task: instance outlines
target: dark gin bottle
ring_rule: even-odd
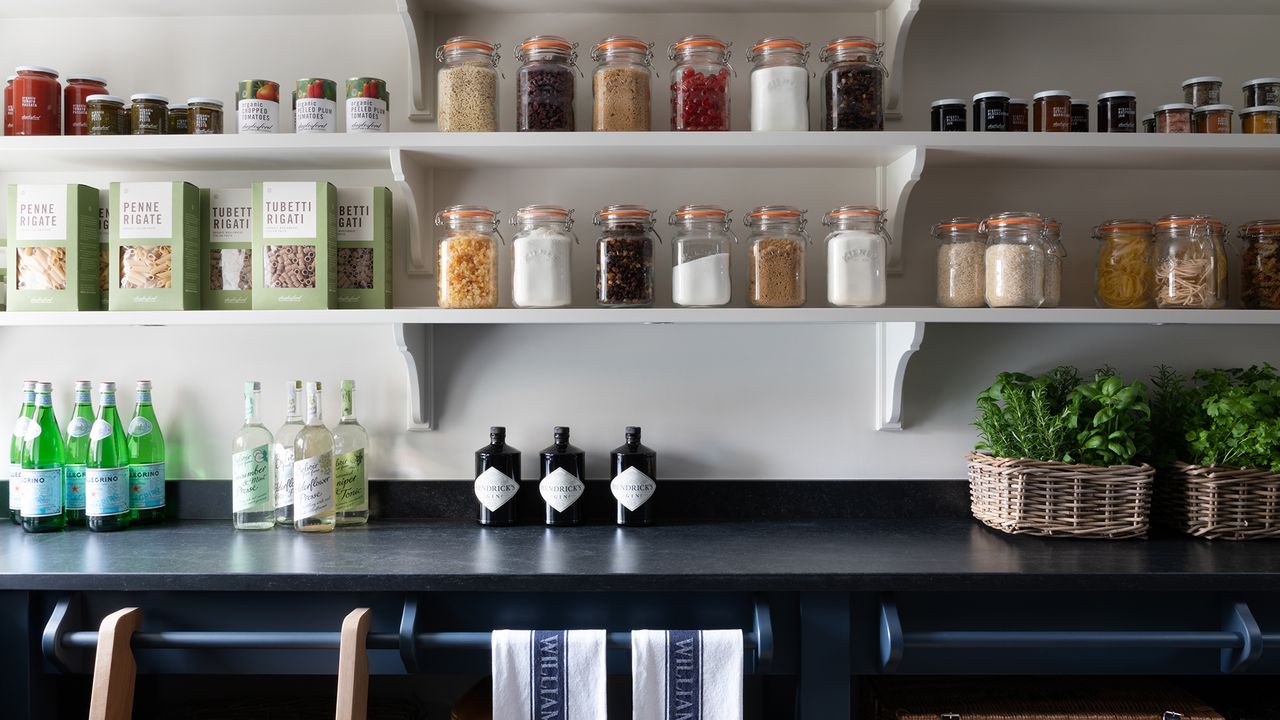
[[[545,504],[545,523],[549,526],[567,526],[578,525],[581,521],[582,498],[585,488],[585,452],[569,443],[570,428],[558,426],[554,428],[552,445],[542,450],[540,454],[540,476],[539,490]]]
[[[630,426],[625,429],[625,444],[610,452],[611,491],[616,500],[616,521],[618,526],[647,526],[654,523],[654,495],[656,488],[656,452],[641,444],[641,428]]]
[[[520,471],[520,451],[506,444],[505,438],[506,432],[505,427],[490,427],[490,444],[475,452],[475,493],[480,505],[478,521],[481,525],[500,526],[514,525],[517,520],[515,497],[519,489]]]

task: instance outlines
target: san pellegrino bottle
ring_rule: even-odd
[[[272,435],[263,425],[258,414],[260,382],[245,382],[245,411],[244,424],[234,438],[232,444],[232,482],[233,524],[236,529],[251,530],[267,530],[275,527],[275,510],[272,497],[271,458]]]
[[[133,418],[129,423],[127,437],[129,467],[130,505],[133,523],[148,524],[162,522],[165,517],[166,494],[165,489],[165,447],[163,438],[152,404],[152,383],[147,380],[138,380],[136,388],[136,401]]]
[[[22,474],[21,457],[28,425],[35,412],[35,403],[36,381],[28,380],[23,382],[23,399],[11,436],[8,471],[7,475],[9,494],[9,509],[11,521],[15,524],[21,524],[21,478]]]
[[[99,386],[99,410],[89,433],[90,443],[85,472],[86,500],[86,524],[91,531],[105,532],[126,529],[130,522],[130,495],[128,447],[117,406],[115,382],[102,382]]]
[[[22,526],[25,531],[33,533],[60,531],[65,527],[66,521],[63,510],[65,446],[52,404],[51,396],[52,390],[51,383],[41,381],[37,386],[36,413],[27,427],[22,455]]]
[[[321,382],[308,382],[306,388],[306,420],[294,443],[294,525],[296,530],[307,532],[332,532],[335,526],[334,442],[332,434],[323,423],[321,407]]]
[[[298,402],[302,392],[302,382],[296,379],[287,392],[286,418],[284,423],[275,434],[275,441],[273,449],[275,523],[292,527],[294,520],[293,508],[294,496],[293,475],[294,453],[294,444],[298,434],[304,426],[301,415],[298,410]]]
[[[86,379],[75,383],[75,403],[66,430],[66,464],[64,472],[65,493],[64,494],[65,512],[68,525],[78,526],[85,524],[85,470],[88,457],[90,442],[89,434],[95,417],[91,402],[92,383]]]
[[[365,451],[368,445],[368,433],[358,422],[353,411],[354,380],[343,380],[341,384],[342,416],[333,433],[335,458],[335,487],[337,522],[340,526],[366,524],[369,516],[369,498]]]

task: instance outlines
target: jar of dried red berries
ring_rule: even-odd
[[[872,38],[861,36],[846,36],[833,40],[821,50],[820,59],[828,64],[822,79],[824,99],[824,115],[821,128],[825,130],[884,130],[884,82],[887,72],[881,61],[881,46]]]
[[[577,59],[576,44],[556,35],[539,35],[528,38],[517,48],[515,56],[521,63],[517,79],[517,117],[516,126],[518,131],[571,131],[575,130],[574,113],[575,81],[574,75]]]
[[[675,64],[671,72],[671,130],[676,131],[726,131],[730,129],[729,81],[731,68],[729,62],[731,44],[710,35],[690,35],[670,46],[668,56]]]

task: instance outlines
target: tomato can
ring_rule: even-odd
[[[279,84],[269,80],[253,79],[239,82],[237,94],[237,110],[238,132],[244,134],[268,134],[278,132],[279,120]]]
[[[337,86],[335,81],[322,78],[304,78],[296,81],[293,97],[295,132],[300,134],[323,133],[334,133],[337,128],[336,101]]]
[[[354,77],[346,80],[346,94],[347,133],[373,133],[389,131],[388,111],[389,103],[389,94],[384,80],[368,77]]]

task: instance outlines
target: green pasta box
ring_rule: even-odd
[[[363,187],[359,188],[338,188],[337,193],[337,248],[336,279],[338,308],[366,309],[391,307],[391,268],[389,262],[392,244],[392,216],[391,193],[386,187]]]
[[[200,193],[197,187],[189,183],[177,182],[113,182],[110,189],[111,199],[109,265],[109,310],[199,310]]]
[[[6,309],[30,311],[100,310],[100,297],[98,289],[98,190],[82,185],[17,184],[9,186],[8,243],[6,250]]]
[[[337,289],[333,280],[336,274],[336,190],[332,184],[325,182],[257,182],[253,184],[252,309],[330,309],[336,307]]]
[[[100,307],[104,310],[109,309],[109,257],[110,235],[110,187],[99,189],[99,273]]]
[[[226,189],[202,189],[202,235],[201,270],[202,308],[206,309],[247,310],[252,308],[252,247],[253,237],[252,218],[253,193],[249,187]]]

